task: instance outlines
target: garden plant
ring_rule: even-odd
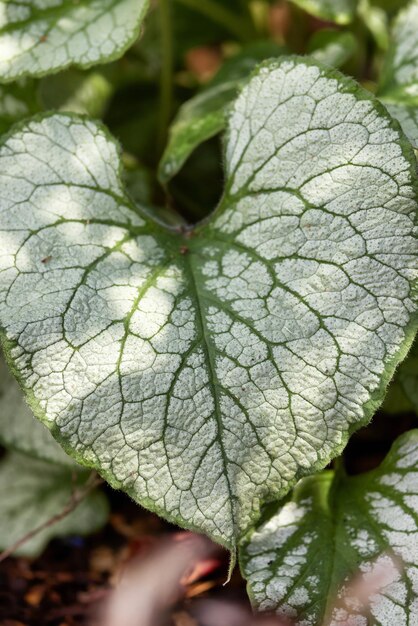
[[[110,510],[102,482],[126,493],[134,502],[180,528],[205,535],[229,551],[229,575],[239,565],[254,611],[275,613],[301,626],[413,626],[418,624],[418,431],[413,428],[418,405],[417,301],[418,115],[418,0],[290,0],[0,0],[0,315],[2,355],[0,366],[0,440],[6,451],[0,463],[0,548],[6,552],[36,558],[53,537],[91,534],[105,524]],[[374,430],[388,432],[391,446],[371,452],[364,471],[350,471],[350,446],[372,421]],[[381,583],[364,597],[358,589],[379,576]]]

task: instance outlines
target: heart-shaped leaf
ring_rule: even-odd
[[[249,591],[254,605],[261,610],[273,610],[296,619],[301,626],[341,626],[345,625],[374,626],[414,625],[418,611],[418,556],[417,552],[418,530],[418,430],[400,437],[381,466],[368,474],[351,477],[329,471],[305,479],[297,486],[291,500],[268,516],[241,551],[243,571],[249,582]]]
[[[80,2],[73,0],[0,0],[0,77],[2,81],[10,81],[22,76],[41,76],[74,65],[84,68],[118,58],[136,40],[145,13],[148,7],[148,0],[84,0]]]
[[[415,148],[418,148],[418,0],[413,0],[399,15],[395,21],[391,35],[391,44],[385,60],[377,96],[384,102],[391,114],[399,120],[404,131]]]
[[[20,454],[12,453],[0,462],[0,549],[7,549],[45,523],[45,528],[37,533],[17,550],[15,554],[33,557],[38,555],[52,538],[70,535],[85,535],[97,530],[106,523],[109,509],[105,495],[97,490],[85,495],[76,508],[56,523],[48,524],[54,517],[62,513],[76,491],[86,489],[87,474],[78,474],[75,481],[73,474],[70,470]]]
[[[124,489],[142,504],[183,526],[205,532],[230,548],[258,517],[263,502],[284,496],[298,477],[321,467],[342,450],[350,433],[370,419],[398,362],[410,345],[416,325],[416,305],[410,292],[418,271],[414,233],[416,172],[413,151],[383,107],[372,96],[337,72],[294,57],[261,66],[238,98],[230,116],[226,149],[226,190],[212,218],[190,229],[168,230],[131,205],[121,186],[117,148],[101,126],[67,114],[42,117],[14,130],[0,150],[0,314],[8,355],[13,361],[36,414],[75,457],[97,468],[113,485]]]
[[[0,443],[5,447],[45,461],[61,465],[70,466],[73,470],[78,467],[72,458],[66,454],[53,438],[49,430],[34,417],[25,400],[22,392],[17,383],[9,371],[3,358],[0,356]]]
[[[358,0],[291,0],[293,3],[309,13],[321,19],[341,24],[346,24],[352,21],[356,12]]]

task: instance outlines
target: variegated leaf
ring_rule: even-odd
[[[145,506],[183,526],[203,531],[231,549],[258,517],[262,503],[285,495],[298,477],[322,467],[343,448],[350,433],[368,420],[382,399],[387,382],[409,346],[416,327],[416,305],[412,291],[417,272],[415,228],[416,200],[416,169],[413,151],[382,106],[369,94],[337,72],[292,56],[260,67],[239,96],[230,115],[226,145],[226,187],[222,201],[210,219],[194,227],[170,229],[151,219],[146,211],[132,205],[121,186],[118,148],[100,125],[67,115],[44,116],[16,129],[0,148],[0,241],[0,314],[6,348],[35,413],[74,456],[98,469],[115,487],[120,487]]]
[[[400,122],[405,133],[415,148],[418,148],[418,0],[412,0],[396,19],[391,34],[391,42],[382,72],[378,96],[385,104],[392,115]]]
[[[0,0],[0,80],[10,81],[23,76],[41,76],[74,65],[84,68],[118,58],[136,40],[145,13],[148,7],[148,0],[53,0]]]
[[[418,607],[418,431],[411,431],[398,440],[381,466],[368,474],[350,477],[341,473],[327,472],[302,480],[287,503],[274,509],[255,531],[241,552],[243,571],[248,580],[250,595],[255,606],[263,611],[272,610],[296,620],[296,626],[405,626],[413,626],[417,623]]]

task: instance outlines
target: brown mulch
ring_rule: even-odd
[[[10,558],[0,564],[0,626],[99,626],[94,618],[97,609],[117,582],[120,574],[126,564],[135,557],[146,557],[164,537],[179,530],[139,507],[123,494],[106,488],[110,499],[112,512],[108,523],[103,530],[87,538],[73,537],[52,541],[41,557],[33,560],[22,558]],[[172,626],[196,626],[196,622],[188,611],[189,599],[218,595],[235,599],[244,597],[245,584],[237,571],[227,589],[223,586],[226,576],[229,554],[220,550],[214,558],[201,563],[188,581],[185,600],[174,609],[171,619]]]
[[[146,557],[167,535],[178,532],[178,529],[139,507],[123,494],[105,487],[111,503],[112,512],[108,523],[103,530],[87,538],[73,537],[52,541],[41,557],[32,561],[24,558],[10,558],[0,564],[0,626],[100,626],[99,621],[93,618],[97,609],[117,582],[123,567],[135,557]],[[228,568],[229,555],[224,551],[219,551],[214,557],[201,563],[187,581],[184,600],[175,607],[169,620],[170,626],[200,626],[193,616],[193,603],[197,600],[208,598],[232,600],[248,606],[244,582],[237,568],[230,583],[224,586]],[[415,415],[388,416],[378,414],[370,426],[352,437],[345,454],[345,464],[349,473],[358,473],[375,467],[385,455],[396,437],[416,425]]]

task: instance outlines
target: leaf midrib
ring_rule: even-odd
[[[229,463],[225,448],[223,441],[223,433],[224,429],[222,424],[219,394],[220,383],[217,376],[216,367],[213,357],[213,350],[211,346],[210,332],[207,327],[206,317],[201,304],[201,299],[198,287],[198,282],[194,273],[192,255],[184,254],[184,267],[189,277],[190,281],[192,296],[195,301],[196,311],[196,322],[200,330],[201,342],[202,348],[205,354],[205,358],[209,380],[209,384],[212,389],[212,395],[214,402],[214,415],[217,425],[218,432],[217,437],[224,467],[224,475],[227,483],[229,498],[230,514],[233,527],[235,527],[234,511],[233,504],[235,497],[231,485],[229,474]],[[235,536],[235,531],[231,536]]]

